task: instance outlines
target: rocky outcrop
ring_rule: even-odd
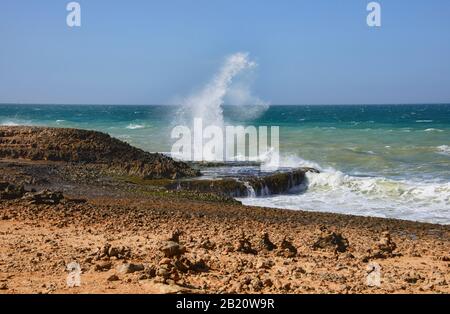
[[[103,165],[106,170],[112,173],[122,175],[132,175],[150,179],[167,178],[174,179],[184,177],[194,177],[200,175],[199,171],[193,169],[185,163],[176,161],[166,156],[156,153],[149,153],[100,132],[85,130],[58,128],[36,127],[0,127],[0,158],[13,159],[60,161],[75,163],[85,163]]]
[[[275,173],[270,175],[258,177],[254,177],[246,178],[246,181],[251,185],[255,192],[256,196],[262,196],[270,194],[281,194],[287,192],[291,189],[304,183],[306,173],[311,172],[318,173],[318,170],[311,168],[299,168],[287,171]]]
[[[299,186],[305,182],[305,176],[307,172],[319,172],[315,169],[311,168],[295,168],[297,169],[288,170],[262,176],[252,176],[233,178],[226,178],[206,180],[207,179],[183,180],[169,183],[166,187],[173,190],[188,190],[202,192],[214,192],[233,197],[242,197],[249,196],[253,193],[257,196],[273,195],[285,193],[295,187]]]

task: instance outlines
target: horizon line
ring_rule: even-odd
[[[279,103],[272,103],[267,106],[274,106],[378,106],[387,105],[396,106],[419,105],[450,105],[450,101],[448,102],[437,102],[427,103],[423,102],[405,103],[340,103],[328,104],[324,103],[318,104],[298,103],[291,103],[287,104]],[[21,103],[1,103],[0,101],[0,106],[9,105],[16,105],[31,106],[35,105],[52,106],[182,106],[182,104],[117,104],[111,104],[91,103],[93,104],[85,103]],[[226,104],[222,106],[228,107],[237,106],[237,105]],[[257,105],[243,105],[246,106],[259,106]]]

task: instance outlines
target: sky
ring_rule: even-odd
[[[368,0],[151,0],[79,0],[81,7],[81,27],[69,28],[66,23],[68,0],[0,0],[0,103],[105,104],[171,104],[198,89],[212,77],[227,56],[237,52],[247,52],[258,65],[252,78],[252,93],[273,104],[363,104],[450,103],[450,0],[381,0],[381,28],[370,28],[366,22]]]

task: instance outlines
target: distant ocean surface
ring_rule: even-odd
[[[306,192],[266,197],[251,197],[240,200],[245,204],[292,209],[296,209],[404,219],[445,224],[450,224],[450,104],[436,105],[379,105],[271,106],[261,113],[259,108],[226,106],[224,110],[224,121],[230,125],[280,125],[280,150],[282,166],[312,166],[322,170],[321,174],[308,174],[308,188]],[[169,152],[173,143],[170,134],[177,108],[173,106],[90,106],[39,105],[0,105],[0,125],[33,125],[90,129],[102,131],[148,151]]]

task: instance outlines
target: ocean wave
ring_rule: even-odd
[[[424,130],[426,132],[443,132],[443,130],[434,128],[429,128]]]
[[[450,206],[450,182],[445,183],[425,182],[417,182],[406,180],[394,180],[381,177],[356,177],[337,171],[332,172],[325,172],[317,174],[307,173],[308,185],[308,189],[313,190],[328,190],[333,189],[348,193],[354,193],[368,197],[382,198],[396,200],[402,200],[408,203],[423,203],[423,205],[434,203],[439,203],[445,206]]]
[[[450,155],[450,147],[447,145],[440,145],[442,146],[438,146],[437,149],[438,153],[448,155]]]
[[[261,197],[240,199],[244,204],[249,205],[282,208],[297,210],[307,210],[392,218],[447,224],[450,224],[450,182],[404,180],[387,178],[380,176],[349,175],[330,167],[323,167],[315,162],[302,159],[294,155],[279,158],[282,167],[312,167],[322,171],[318,173],[307,173],[305,185],[288,195],[279,195],[268,197]],[[437,149],[443,152],[450,153],[450,147],[443,145]]]
[[[27,125],[30,123],[27,121],[12,119],[8,119],[10,120],[4,120],[0,122],[0,126],[16,126]]]
[[[132,129],[132,130],[136,129],[140,129],[145,128],[145,126],[140,124],[132,124],[134,123],[130,124],[125,128],[128,129]]]
[[[419,123],[431,123],[434,121],[432,120],[417,120],[414,122]]]

